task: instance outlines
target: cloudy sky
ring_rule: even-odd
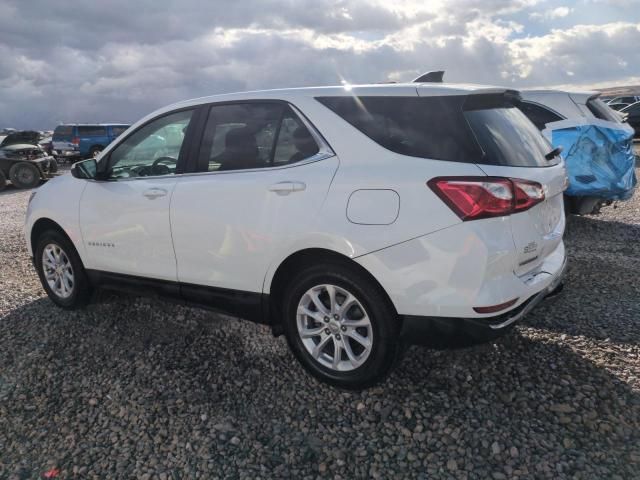
[[[154,109],[182,99],[233,91],[308,85],[410,80],[425,70],[445,69],[447,81],[498,84],[514,87],[545,86],[592,87],[640,83],[640,0],[383,0],[236,0],[227,2],[208,0],[112,0],[104,2],[77,0],[0,0],[0,127],[46,129],[62,122],[133,121]]]

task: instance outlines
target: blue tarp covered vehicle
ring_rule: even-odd
[[[557,122],[551,133],[552,144],[556,147],[563,147],[562,155],[565,161],[570,184],[565,194],[572,196],[592,196],[607,200],[626,200],[632,196],[637,182],[635,174],[635,157],[632,144],[633,132],[627,125],[620,124],[620,128],[612,128],[594,124],[582,124],[569,127],[561,128],[559,124],[564,122]]]

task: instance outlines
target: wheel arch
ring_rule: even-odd
[[[49,218],[43,217],[35,221],[31,229],[29,240],[31,247],[31,251],[35,254],[37,240],[45,231],[50,230],[56,231],[65,237],[76,250],[76,251],[80,257],[80,252],[76,245],[63,228],[57,223]]]
[[[269,285],[269,304],[268,308],[269,322],[271,324],[274,335],[279,335],[283,333],[281,321],[281,301],[284,290],[287,285],[287,280],[292,276],[294,272],[312,265],[320,263],[338,263],[358,271],[368,277],[379,289],[391,308],[397,313],[395,306],[385,289],[371,272],[351,258],[341,253],[331,250],[323,248],[306,248],[295,252],[291,254],[282,261],[276,269]]]

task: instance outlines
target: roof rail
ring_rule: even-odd
[[[443,83],[443,78],[445,71],[430,71],[421,75],[412,81],[414,83],[426,83],[424,82],[433,83]]]

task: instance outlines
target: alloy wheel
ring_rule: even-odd
[[[364,364],[371,354],[373,342],[373,331],[370,318],[362,304],[355,296],[344,288],[328,284],[322,284],[310,288],[300,299],[297,310],[297,327],[300,338],[305,348],[315,361],[332,370],[344,372],[354,370]]]
[[[48,285],[55,295],[63,299],[71,296],[75,286],[75,281],[73,269],[69,258],[62,248],[58,244],[50,243],[45,246],[42,255],[42,266],[45,279]]]

